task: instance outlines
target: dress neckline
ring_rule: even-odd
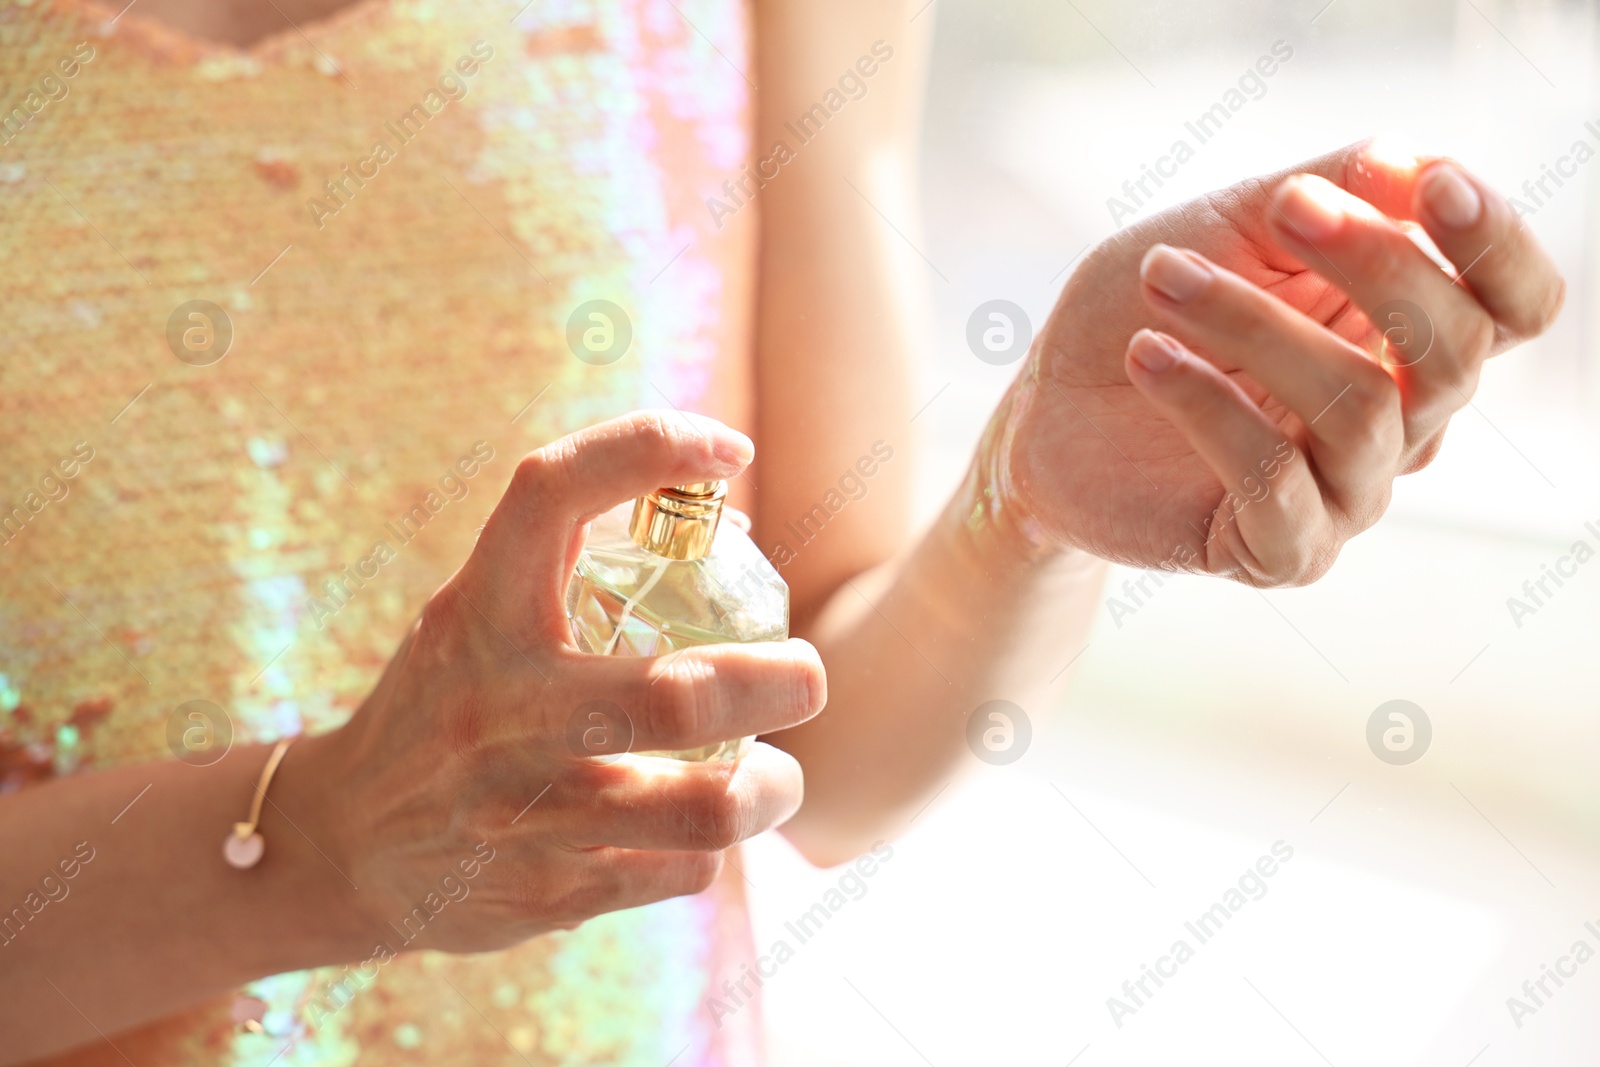
[[[139,13],[135,4],[109,4],[99,0],[55,0],[58,6],[74,12],[85,22],[111,29],[106,33],[134,43],[164,60],[181,63],[193,63],[210,59],[261,61],[278,57],[297,46],[309,45],[314,51],[319,51],[313,37],[324,38],[357,22],[368,20],[391,6],[391,0],[355,0],[328,14],[309,21],[286,25],[246,45],[237,45],[204,37]]]

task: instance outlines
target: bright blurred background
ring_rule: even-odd
[[[1600,158],[1536,205],[1520,190],[1582,142],[1600,152],[1600,15],[1594,0],[1206,0],[937,0],[917,18],[936,20],[920,221],[885,208],[947,280],[928,272],[939,319],[919,384],[926,506],[944,500],[1014,367],[987,366],[965,347],[966,317],[984,300],[1008,298],[1042,323],[1074,257],[1115,230],[1106,203],[1280,40],[1294,55],[1138,216],[1379,131],[1401,131],[1451,154],[1536,209],[1525,219],[1559,260],[1571,289],[1557,329],[1492,364],[1434,466],[1399,483],[1392,511],[1313,588],[1263,594],[1215,580],[1173,579],[1131,617],[1102,616],[1076,667],[1053,687],[1054,706],[1027,708],[1036,732],[1026,757],[1007,767],[974,766],[922,813],[867,888],[767,983],[762,1001],[780,1063],[810,1067],[1134,1064],[1585,1065],[1600,1063],[1600,958],[1581,966],[1532,1013],[1515,1020],[1506,1002],[1581,939],[1600,952],[1600,824],[1600,559],[1583,568],[1518,628],[1506,603],[1581,538],[1600,547],[1600,421],[1600,383],[1592,356],[1600,333]],[[1105,1003],[1178,938],[1279,840],[1294,849],[1267,887],[1119,1028]],[[750,847],[747,865],[763,951],[840,876],[811,870],[772,834]],[[1433,724],[1432,746],[1412,765],[1385,764],[1367,746],[1368,716],[1393,698],[1417,703]],[[1114,572],[1108,595],[1135,574]]]

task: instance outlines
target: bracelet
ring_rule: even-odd
[[[288,748],[296,738],[291,736],[280,740],[273,750],[260,776],[250,810],[248,821],[235,823],[224,843],[222,851],[226,862],[234,868],[242,870],[254,867],[262,858],[265,846],[264,838],[257,829],[267,789]]]

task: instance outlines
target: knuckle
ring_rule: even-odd
[[[1280,570],[1281,578],[1280,585],[1287,587],[1302,587],[1310,585],[1325,575],[1332,567],[1338,556],[1337,546],[1328,541],[1301,540],[1296,543],[1289,555],[1285,566]]]
[[[1325,576],[1332,568],[1337,560],[1339,552],[1337,545],[1331,545],[1313,555],[1301,572],[1298,584],[1303,585],[1309,585]]]
[[[1498,339],[1498,329],[1493,319],[1487,313],[1475,312],[1472,316],[1470,323],[1464,330],[1461,342],[1462,350],[1457,357],[1457,363],[1465,371],[1475,367],[1492,354]]]
[[[707,658],[685,654],[673,657],[648,684],[646,708],[647,723],[651,734],[661,738],[689,739],[698,737],[716,721],[719,704],[715,665]]]
[[[652,410],[636,413],[631,430],[638,441],[650,450],[691,459],[701,463],[710,462],[713,454],[710,439],[686,422],[688,416],[679,416],[672,412]]]
[[[1330,528],[1325,528],[1319,536],[1302,538],[1298,543],[1288,578],[1289,585],[1309,585],[1332,569],[1339,557],[1339,536]]]
[[[424,605],[418,621],[418,639],[426,647],[448,650],[454,643],[463,623],[462,613],[464,606],[462,596],[451,583],[446,582],[435,591]]]
[[[1350,425],[1342,431],[1342,446],[1350,456],[1366,461],[1384,464],[1395,462],[1402,450],[1404,430],[1400,420],[1361,418],[1352,420]]]
[[[1351,385],[1347,393],[1336,405],[1339,416],[1336,420],[1331,412],[1328,420],[1341,448],[1359,457],[1396,457],[1401,449],[1405,432],[1400,388],[1387,374],[1379,370],[1369,375],[1360,375]]]
[[[1312,584],[1326,573],[1327,568],[1319,569],[1309,563],[1303,565],[1285,577],[1279,584],[1279,588],[1303,588]]]
[[[560,769],[559,787],[551,796],[551,807],[568,814],[576,814],[591,804],[614,809],[621,807],[632,783],[625,764],[578,759],[565,762]]]
[[[687,809],[694,831],[713,850],[722,851],[739,843],[747,835],[748,815],[742,802],[735,792],[719,786],[700,790],[690,802]]]
[[[619,900],[624,899],[628,886],[627,873],[614,855],[603,860],[594,858],[585,863],[581,872],[573,874],[550,901],[550,915],[554,920],[580,923],[615,907]]]
[[[526,917],[566,927],[580,924],[613,907],[625,889],[626,879],[614,856],[602,858],[600,854],[574,857],[576,862],[561,865],[560,870],[552,870],[552,865],[546,863],[544,871],[532,872],[530,881],[542,881],[543,885],[530,885],[525,889]]]
[[[1385,480],[1357,496],[1341,509],[1340,536],[1350,536],[1373,527],[1383,516],[1392,500],[1393,480]],[[1313,561],[1323,567],[1313,577],[1319,577],[1329,569],[1336,558],[1338,550],[1338,540],[1333,540],[1325,554],[1327,558]]]
[[[1242,573],[1237,577],[1246,584],[1262,589],[1299,587],[1311,584],[1327,573],[1337,558],[1339,545],[1327,520],[1319,520],[1315,525],[1296,529],[1292,534],[1252,552],[1247,545],[1235,545],[1233,555],[1240,560]],[[1285,486],[1285,509],[1292,514],[1304,514],[1313,507],[1320,511],[1326,504],[1320,498],[1320,491],[1313,486],[1308,489]],[[1297,504],[1294,498],[1303,494],[1317,493],[1319,498],[1313,503],[1303,501]]]
[[[770,647],[754,646],[739,651],[751,656],[749,683],[753,691],[749,696],[762,705],[771,705],[785,722],[798,723],[818,713],[827,701],[827,686],[825,669],[813,646],[801,639],[790,639]],[[740,694],[740,700],[746,699],[747,694]]]
[[[518,497],[535,500],[552,495],[559,491],[561,473],[569,464],[574,449],[569,439],[565,438],[527,454],[519,461],[514,471],[510,488]]]
[[[1406,460],[1402,469],[1402,473],[1408,474],[1417,472],[1429,466],[1439,454],[1442,448],[1444,434],[1442,430],[1420,443]]]
[[[652,447],[669,448],[679,443],[682,436],[675,425],[671,423],[663,412],[657,411],[641,412],[634,421],[633,432],[642,443]]]
[[[735,846],[746,837],[747,818],[742,806],[732,794],[725,794],[722,800],[708,806],[707,818],[703,826],[703,833],[712,850],[721,851]]]
[[[1394,379],[1380,368],[1374,366],[1371,371],[1356,375],[1350,386],[1348,398],[1350,408],[1355,420],[1365,424],[1371,424],[1379,422],[1399,408],[1401,398],[1399,389]]]

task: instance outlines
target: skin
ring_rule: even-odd
[[[1500,195],[1451,160],[1406,155],[1395,146],[1362,142],[1276,175],[1242,182],[1127,229],[1095,250],[1067,285],[1010,397],[1013,446],[1001,459],[1016,494],[1044,537],[1139,566],[1158,566],[1183,545],[1198,557],[1184,568],[1266,586],[1306,583],[1326,572],[1342,543],[1383,514],[1394,475],[1419,470],[1437,454],[1449,416],[1468,403],[1484,360],[1547,329],[1561,308],[1565,286],[1551,261]],[[1296,456],[1274,479],[1271,495],[1224,523],[1220,511],[1226,491],[1245,492],[1243,477],[1287,442]],[[1394,341],[1403,338],[1386,308],[1399,299],[1418,307],[1435,330],[1432,350],[1380,354],[1382,334],[1371,321],[1380,316]],[[1398,222],[1416,222],[1465,277],[1452,282],[1403,232]],[[1185,302],[1164,293],[1184,262],[1199,267],[1205,283]],[[1164,338],[1177,341],[1177,362],[1158,372],[1152,358]],[[1476,210],[1466,223],[1454,225],[1433,206],[1437,202]]]
[[[12,945],[0,979],[1,1065],[93,1040],[156,1020],[266,974],[363,958],[386,917],[405,910],[481,841],[496,850],[467,899],[428,928],[425,948],[489,950],[603,913],[705,888],[735,843],[778,825],[813,862],[837,863],[901,828],[970,760],[964,733],[971,710],[997,695],[1041,710],[1094,616],[1104,559],[1201,571],[1261,586],[1307,583],[1327,570],[1342,543],[1382,515],[1394,478],[1431,460],[1450,414],[1467,402],[1484,359],[1547,327],[1561,304],[1561,279],[1500,196],[1446,160],[1397,160],[1355,145],[1280,175],[1244,182],[1123,230],[1089,255],[1070,280],[949,506],[926,532],[909,538],[909,356],[920,345],[916,258],[878,217],[913,218],[914,130],[926,42],[906,35],[914,4],[757,2],[757,146],[768,143],[875,40],[892,41],[897,56],[760,197],[754,432],[763,458],[749,473],[758,540],[771,545],[882,437],[897,454],[786,568],[800,641],[694,650],[667,659],[599,660],[577,654],[562,617],[562,592],[589,517],[657,485],[740,475],[755,455],[752,440],[711,420],[641,412],[570,436],[525,457],[470,557],[430,601],[367,700],[344,728],[296,743],[275,779],[262,824],[270,855],[243,875],[216,862],[216,844],[251,792],[267,750],[250,748],[201,772],[169,762],[71,777],[0,801],[0,901],[29,891],[19,872],[50,869],[68,842],[152,784],[119,826],[138,848],[98,856],[70,923],[43,923]],[[682,748],[758,730],[765,738],[737,766],[577,759],[565,741],[571,707],[598,697],[621,706],[636,727],[635,749]],[[143,13],[200,35],[244,45],[283,26],[257,3],[144,0]],[[1436,338],[1426,357],[1406,368],[1380,362],[1371,315],[1397,297],[1424,308]],[[1395,225],[1414,220],[1468,277],[1454,284]],[[279,1],[296,22],[329,14],[338,0]],[[1478,215],[1462,210],[1463,194],[1440,175],[1455,175],[1477,194]],[[1187,291],[1172,256],[1202,269]],[[73,1009],[40,976],[73,989]]]
[[[1395,476],[1424,467],[1437,453],[1449,416],[1468,402],[1485,359],[1548,328],[1561,307],[1565,286],[1554,266],[1500,195],[1453,162],[1362,142],[1273,176],[1242,182],[1131,226],[1096,248],[1070,279],[982,442],[970,477],[939,523],[910,548],[835,594],[807,633],[829,669],[829,713],[777,738],[806,768],[806,804],[783,831],[817,862],[841,862],[911,818],[968,757],[965,723],[973,708],[999,694],[1030,709],[1083,643],[1099,586],[1098,559],[1223,576],[1259,587],[1305,584],[1327,572],[1343,543],[1383,515]],[[1394,299],[1410,300],[1431,321],[1435,340],[1424,356],[1382,346],[1377,314],[1396,344],[1405,338],[1379,310]],[[1402,220],[1419,224],[1466,277],[1453,281],[1400,230]],[[1174,256],[1200,269],[1202,285],[1184,302],[1169,296]],[[991,487],[999,518],[975,531],[966,521]],[[1434,205],[1475,200],[1476,212],[1442,216]]]

